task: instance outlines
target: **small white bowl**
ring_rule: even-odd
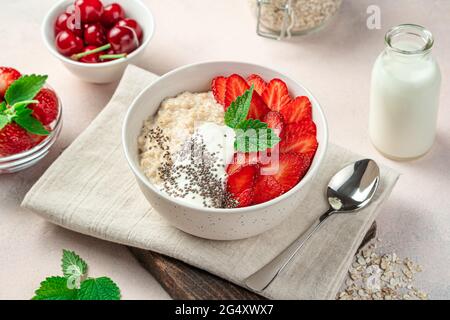
[[[123,59],[103,63],[91,64],[78,62],[64,56],[57,51],[55,44],[54,24],[58,15],[64,12],[68,6],[74,3],[74,0],[62,0],[53,7],[45,17],[42,27],[42,35],[46,46],[53,55],[63,62],[66,68],[79,78],[85,81],[93,83],[109,83],[120,79],[128,64],[135,63],[139,56],[141,56],[148,45],[154,33],[154,20],[150,11],[146,5],[139,0],[102,0],[102,4],[106,5],[115,2],[120,4],[123,8],[127,17],[134,19],[139,23],[143,30],[143,40],[140,47]]]
[[[296,81],[272,69],[254,64],[235,62],[204,62],[179,68],[161,77],[143,91],[132,104],[125,117],[122,134],[122,139],[126,157],[142,191],[151,205],[174,226],[186,232],[199,237],[217,240],[233,240],[246,238],[260,234],[280,224],[286,217],[300,206],[324,158],[328,143],[328,134],[327,123],[323,112],[318,102],[311,93]],[[313,117],[317,127],[317,136],[319,147],[311,167],[301,182],[288,192],[277,198],[265,203],[249,207],[230,209],[205,208],[189,204],[170,197],[156,188],[147,178],[140,167],[137,141],[144,122],[149,116],[154,115],[163,100],[168,97],[173,97],[184,91],[199,92],[209,91],[211,80],[218,75],[228,76],[234,72],[245,77],[253,73],[258,74],[267,80],[274,78],[279,78],[286,82],[293,96],[307,95],[313,104]]]

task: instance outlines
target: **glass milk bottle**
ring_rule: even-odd
[[[369,131],[372,142],[383,155],[396,160],[404,160],[416,158],[425,154],[431,147],[435,139],[441,80],[441,74],[437,63],[431,54],[434,41],[431,33],[423,27],[416,25],[399,25],[388,32],[385,37],[386,47],[376,61],[372,73],[370,117]]]

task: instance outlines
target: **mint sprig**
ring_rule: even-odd
[[[242,95],[236,98],[236,100],[231,103],[227,110],[225,114],[225,124],[232,128],[238,128],[239,124],[245,121],[248,115],[254,89],[254,85]]]
[[[22,101],[31,100],[36,96],[44,85],[48,77],[49,76],[43,75],[26,75],[21,77],[17,80],[12,83],[5,94],[5,99],[8,104],[12,106]]]
[[[10,123],[14,122],[27,131],[33,134],[45,136],[49,134],[41,122],[32,116],[33,111],[27,107],[30,104],[37,103],[40,101],[33,100],[45,84],[48,77],[45,75],[25,75],[12,83],[5,94],[5,101],[0,104],[0,130]]]
[[[68,288],[67,283],[67,277],[55,276],[53,277],[49,277],[40,283],[40,288],[36,290],[35,295],[31,300],[76,300],[77,294],[77,290],[73,290]]]
[[[120,300],[120,290],[116,283],[107,277],[93,278],[87,278],[88,264],[73,251],[63,250],[63,254],[61,262],[61,266],[64,276],[57,276],[49,277],[42,281],[39,288],[35,292],[35,296],[31,299],[36,300]]]
[[[69,277],[73,275],[75,273],[81,276],[83,276],[87,275],[87,273],[88,267],[86,262],[82,259],[73,251],[63,250],[63,255],[61,263],[61,267],[64,275],[65,277]]]
[[[236,135],[235,146],[235,150],[239,152],[253,152],[264,151],[273,147],[280,142],[280,138],[267,124],[256,119],[247,119],[251,103],[254,90],[253,84],[250,89],[245,91],[244,94],[236,98],[236,100],[232,102],[225,113],[225,124],[234,130]]]
[[[88,279],[82,283],[80,289],[78,293],[78,300],[120,300],[120,290],[116,284],[112,280],[107,277],[101,277],[94,279]]]

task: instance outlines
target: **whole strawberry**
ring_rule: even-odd
[[[31,135],[29,135],[27,131],[15,123],[10,123],[4,127],[0,131],[0,156],[7,156],[19,153],[27,150],[31,148],[35,145],[35,142]]]
[[[8,88],[13,82],[21,77],[21,73],[16,70],[12,68],[6,67],[0,67],[0,102],[2,101]]]
[[[40,91],[34,99],[40,102],[36,104],[30,104],[29,107],[34,112],[31,114],[45,126],[50,124],[57,118],[58,112],[58,99],[54,91],[50,89],[45,88]]]
[[[3,157],[19,153],[28,150],[40,143],[49,133],[43,122],[51,122],[56,118],[55,111],[58,102],[56,96],[51,90],[45,91],[42,89],[48,76],[29,75],[23,76],[14,81],[10,81],[15,77],[14,72],[7,68],[0,68],[3,72],[0,81],[1,86],[7,88],[0,102],[0,156]],[[28,107],[33,104],[37,110],[35,111]],[[35,112],[38,116],[33,115]]]

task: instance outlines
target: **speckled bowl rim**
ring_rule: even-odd
[[[284,72],[277,71],[272,68],[265,66],[256,64],[237,61],[206,61],[186,65],[175,69],[165,74],[149,85],[144,89],[140,93],[131,104],[124,118],[122,129],[122,144],[126,159],[135,176],[147,187],[156,194],[170,202],[182,207],[210,214],[219,213],[234,213],[232,214],[251,212],[268,208],[282,201],[287,201],[291,196],[309,183],[317,174],[326,154],[328,147],[328,124],[323,110],[315,96],[305,87]],[[283,77],[295,83],[304,90],[308,97],[316,108],[318,115],[318,119],[314,119],[314,123],[320,121],[323,125],[323,135],[321,143],[321,153],[316,153],[314,160],[315,160],[302,180],[293,188],[279,197],[264,203],[252,206],[241,208],[208,208],[190,204],[180,200],[171,197],[154,186],[143,173],[141,169],[135,165],[128,152],[129,146],[126,139],[127,133],[126,131],[130,117],[134,110],[138,105],[137,103],[143,95],[157,83],[170,76],[183,70],[205,65],[224,64],[244,64],[251,67],[258,68],[263,68],[283,75]]]

